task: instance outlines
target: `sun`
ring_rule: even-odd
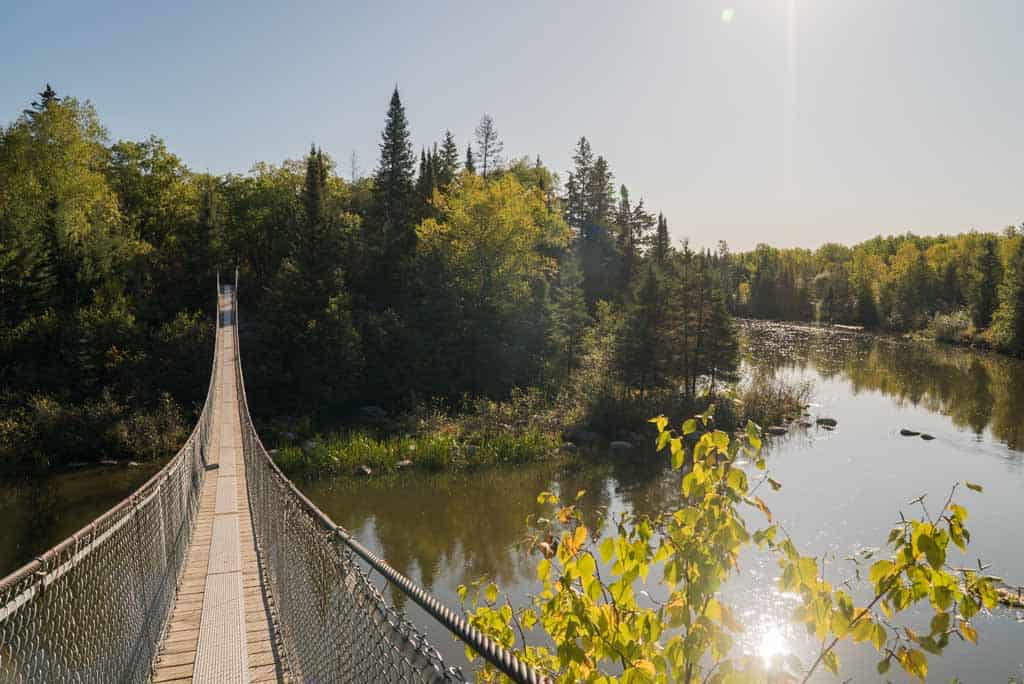
[[[721,20],[723,23],[728,24],[732,22],[734,18],[735,14],[735,8],[729,7],[722,10],[721,15]]]

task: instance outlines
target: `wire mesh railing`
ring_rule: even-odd
[[[272,598],[272,611],[289,673],[301,681],[362,682],[414,682],[465,681],[462,671],[445,663],[439,651],[429,643],[422,632],[386,601],[371,579],[371,573],[377,573],[412,600],[457,637],[516,682],[543,682],[539,675],[375,555],[337,525],[304,496],[273,462],[261,443],[249,414],[238,344],[237,296],[234,309],[237,388],[249,502],[262,572]]]
[[[194,528],[210,441],[221,326],[218,311],[212,371],[205,404],[194,429],[183,447],[163,468],[126,499],[63,542],[0,581],[0,682],[77,682],[82,683],[147,682],[172,608]]]

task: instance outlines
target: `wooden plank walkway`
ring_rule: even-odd
[[[287,682],[285,671],[274,637],[267,597],[256,555],[241,446],[241,428],[237,401],[232,306],[233,293],[227,287],[219,302],[222,329],[213,420],[212,455],[203,486],[196,528],[168,629],[162,643],[152,682],[213,682]]]

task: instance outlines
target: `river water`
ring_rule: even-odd
[[[767,454],[770,471],[784,486],[779,492],[760,492],[805,554],[830,555],[826,578],[836,583],[851,575],[847,555],[882,543],[900,510],[917,515],[906,502],[926,492],[931,506],[940,507],[953,482],[966,479],[985,486],[982,495],[962,490],[957,500],[969,509],[972,538],[966,563],[979,557],[1010,582],[1024,583],[1024,547],[1020,527],[1024,514],[1024,363],[986,354],[875,337],[852,332],[765,324],[744,325],[745,372],[771,373],[813,383],[812,415],[837,418],[837,430],[795,428],[787,436],[771,440]],[[299,483],[316,504],[390,562],[452,607],[457,605],[456,587],[484,576],[493,580],[517,603],[536,590],[535,560],[516,549],[528,515],[544,513],[535,496],[546,489],[571,496],[584,489],[583,509],[653,513],[671,506],[678,492],[678,475],[666,468],[661,456],[650,453],[632,458],[582,457],[569,461],[435,476],[413,473],[372,480],[341,479]],[[65,473],[41,481],[0,484],[0,576],[67,536],[118,501],[155,471],[156,464],[133,468],[116,466]],[[727,591],[747,628],[738,647],[757,655],[795,654],[807,661],[814,646],[786,620],[793,603],[774,589],[776,562],[752,552],[741,559],[742,571]],[[978,646],[954,643],[930,664],[929,681],[1005,682],[1009,676],[1024,677],[1024,612],[1001,608],[975,618],[981,640]],[[841,650],[843,680],[876,681],[874,649],[858,645]],[[428,635],[451,663],[466,666],[462,649],[413,606],[405,605],[414,621],[427,627]],[[934,441],[899,435],[901,427],[929,433]],[[816,681],[841,681],[823,673]],[[895,666],[888,677],[903,681]],[[657,586],[647,588],[657,598]]]
[[[954,481],[969,480],[984,486],[982,495],[961,488],[957,498],[969,511],[972,537],[965,563],[980,558],[1006,579],[1024,584],[1024,545],[1020,531],[1024,507],[1024,364],[996,356],[874,337],[845,331],[750,323],[744,330],[747,371],[770,372],[813,383],[812,415],[837,418],[837,430],[799,429],[773,440],[766,454],[773,477],[784,483],[781,491],[762,494],[805,554],[828,555],[827,579],[836,583],[853,575],[847,557],[864,548],[882,545],[900,510],[918,515],[906,502],[926,492],[932,508],[940,508]],[[485,575],[509,593],[514,604],[538,588],[534,568],[538,558],[525,555],[515,547],[526,531],[525,517],[543,512],[535,496],[546,489],[570,496],[584,489],[583,508],[650,513],[670,507],[678,489],[678,476],[663,466],[662,457],[653,454],[634,459],[581,459],[565,463],[431,476],[413,473],[383,480],[322,480],[301,486],[326,513],[449,605],[457,605],[456,587]],[[775,589],[776,562],[753,552],[741,560],[742,572],[727,592],[747,626],[739,647],[768,659],[777,654],[794,654],[808,662],[815,646],[786,620],[794,604]],[[1024,676],[1024,612],[1000,608],[974,619],[981,638],[978,647],[956,642],[930,664],[929,681],[1006,682],[1009,675]],[[859,645],[841,649],[842,679],[876,681],[873,648]],[[438,629],[430,628],[431,641],[454,662],[464,662],[460,648]],[[903,427],[934,435],[932,442],[898,434]],[[896,666],[887,675],[895,682],[905,679]],[[840,681],[823,671],[816,681]],[[910,614],[911,624],[921,623],[921,614]],[[961,565],[959,550],[949,560]]]

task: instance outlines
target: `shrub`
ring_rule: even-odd
[[[936,314],[929,324],[927,330],[928,335],[936,341],[950,343],[957,343],[969,338],[973,329],[971,317],[968,311],[962,309],[948,314]]]

